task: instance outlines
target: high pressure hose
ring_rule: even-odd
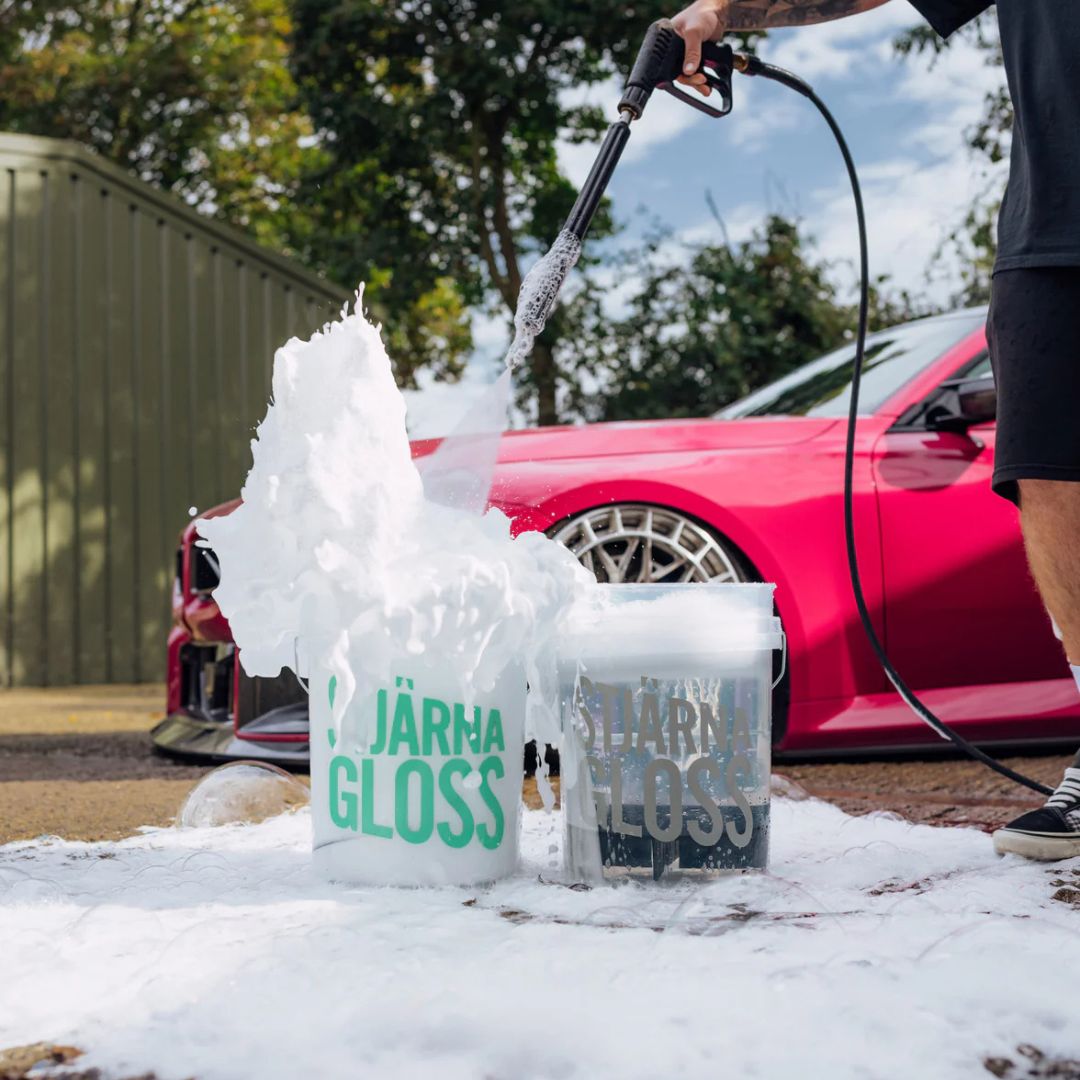
[[[654,90],[659,88],[712,117],[723,117],[732,109],[732,70],[778,82],[810,100],[830,128],[846,166],[855,205],[859,239],[860,269],[860,299],[845,448],[844,479],[844,525],[849,573],[859,618],[866,636],[888,679],[911,710],[940,736],[1002,776],[1047,796],[1052,793],[1048,787],[1007,767],[961,736],[922,703],[893,666],[873,625],[861,583],[854,533],[853,484],[856,428],[868,322],[869,278],[867,230],[861,190],[853,158],[836,119],[810,86],[795,75],[750,55],[733,53],[730,46],[703,42],[701,72],[720,101],[719,108],[679,88],[675,83],[682,71],[685,43],[670,21],[662,18],[649,27],[618,106],[619,120],[611,126],[587,179],[552,251],[529,272],[514,324],[531,338],[542,332],[563,281],[576,261],[578,251],[628,140],[631,123],[640,118]]]
[[[1044,795],[1052,794],[1051,788],[1004,765],[967,740],[936,716],[912,691],[891,662],[873,625],[862,587],[855,540],[853,504],[853,482],[856,427],[868,321],[869,279],[867,229],[861,189],[854,161],[840,127],[831,112],[810,86],[790,72],[766,63],[753,56],[735,54],[734,68],[746,75],[763,77],[782,84],[804,96],[815,106],[830,128],[845,163],[855,205],[859,238],[860,282],[859,309],[845,448],[844,473],[844,517],[847,554],[850,577],[859,617],[865,634],[885,673],[900,696],[916,715],[942,737],[973,758],[1005,777]]]

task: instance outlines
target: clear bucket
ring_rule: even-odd
[[[521,666],[507,666],[488,692],[470,694],[455,671],[423,655],[395,669],[385,686],[359,685],[338,725],[331,715],[337,681],[325,669],[313,675],[310,684],[312,810],[315,871],[329,879],[358,884],[391,885],[477,884],[512,874],[518,860],[526,683]]]
[[[588,882],[630,876],[657,879],[674,873],[704,875],[735,869],[765,868],[768,858],[773,650],[783,647],[783,635],[773,611],[773,585],[696,583],[681,585],[604,585],[573,612],[560,644],[559,687],[563,735],[561,766],[568,876]]]

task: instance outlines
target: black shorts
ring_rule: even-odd
[[[1080,266],[1007,270],[993,276],[987,334],[997,393],[997,423],[993,491],[1018,504],[1019,479],[1080,480]]]

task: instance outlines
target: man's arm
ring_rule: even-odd
[[[887,0],[782,0],[731,0],[728,6],[727,30],[761,30],[786,26],[796,26],[832,20],[863,12],[881,6]]]
[[[702,74],[698,73],[702,41],[716,40],[729,31],[765,30],[785,26],[798,26],[831,20],[864,12],[880,6],[888,0],[696,0],[672,20],[676,30],[686,39],[685,62],[685,76],[680,80],[707,94],[709,90]]]

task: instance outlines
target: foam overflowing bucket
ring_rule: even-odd
[[[768,856],[773,655],[784,643],[779,621],[773,614],[772,584],[692,584],[678,585],[611,585],[598,589],[573,613],[562,639],[558,668],[563,731],[562,792],[566,831],[566,867],[571,878],[588,881],[631,876],[658,878],[675,871],[702,875],[725,870],[766,867]]]
[[[474,884],[502,878],[514,871],[518,856],[526,684],[522,667],[509,664],[486,692],[467,687],[452,666],[423,655],[395,667],[385,685],[359,685],[341,716],[334,720],[333,709],[338,681],[324,669],[310,683],[312,812],[315,868],[325,878],[359,884],[390,885]]]

